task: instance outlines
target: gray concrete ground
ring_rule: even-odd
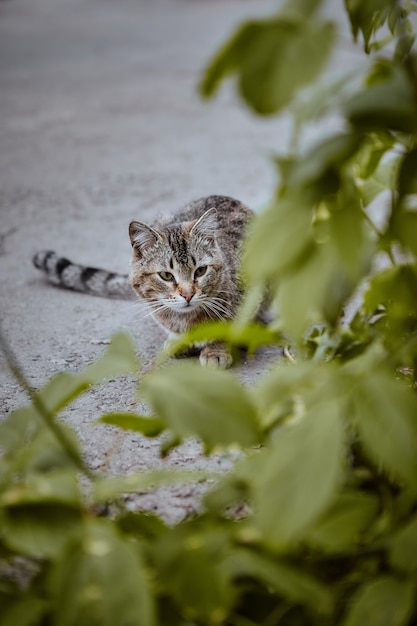
[[[141,320],[130,303],[104,300],[61,290],[48,285],[31,265],[31,257],[38,249],[51,248],[79,262],[126,272],[130,251],[126,227],[133,217],[147,222],[165,210],[174,210],[190,200],[211,193],[233,195],[257,210],[268,200],[274,185],[274,172],[268,160],[269,152],[287,148],[289,129],[288,119],[264,120],[255,118],[241,105],[228,85],[213,102],[203,103],[196,92],[203,66],[236,24],[246,17],[268,13],[276,8],[273,1],[255,0],[6,0],[0,4],[0,311],[4,333],[33,387],[39,386],[58,370],[77,370],[98,356],[111,335],[120,328],[128,328],[135,334],[143,367],[149,367],[164,339],[163,332],[148,318]],[[88,463],[99,472],[128,473],[161,465],[157,441],[92,424],[101,413],[112,410],[144,410],[137,406],[134,383],[129,379],[120,379],[90,392],[66,411],[65,419],[75,428],[83,444]],[[131,507],[152,509],[170,521],[178,521],[195,508],[201,485],[168,489],[131,499]],[[220,455],[206,461],[197,443],[190,440],[163,461],[173,467],[229,468],[231,460]],[[8,372],[3,359],[1,366],[0,407],[4,415],[25,401],[25,395]],[[234,370],[246,383],[251,384],[273,358],[275,351],[269,348]]]

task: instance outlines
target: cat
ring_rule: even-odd
[[[147,305],[153,318],[168,332],[168,342],[202,322],[219,319],[229,320],[234,318],[243,294],[243,287],[240,274],[240,264],[242,243],[253,213],[249,208],[239,201],[228,196],[213,195],[190,202],[174,216],[162,219],[149,226],[137,220],[130,222],[129,230],[132,252],[129,275],[123,275],[75,264],[51,251],[39,251],[33,258],[34,266],[45,273],[49,281],[66,288],[106,297],[130,297],[136,293]],[[200,364],[204,365],[226,368],[232,364],[232,357],[223,342],[211,342],[198,347]]]

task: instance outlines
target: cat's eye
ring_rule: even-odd
[[[160,271],[162,272],[158,272],[158,274],[162,280],[167,281],[173,281],[174,279],[174,275],[170,272],[164,271]]]
[[[198,278],[203,276],[206,272],[207,270],[207,266],[201,266],[196,269],[194,273],[194,278]]]

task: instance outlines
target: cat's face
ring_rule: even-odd
[[[154,313],[167,313],[183,316],[194,316],[198,311],[207,313],[206,317],[214,319],[227,316],[227,301],[218,294],[222,279],[223,257],[216,241],[217,220],[214,210],[209,210],[197,221],[184,223],[164,229],[157,230],[139,222],[131,222],[129,231],[133,250],[130,275],[130,282],[135,290],[149,305]]]

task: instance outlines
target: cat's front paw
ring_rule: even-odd
[[[199,360],[201,365],[207,367],[212,367],[221,369],[225,369],[229,368],[232,364],[232,357],[225,347],[225,346],[217,344],[211,344],[203,348],[200,353]]]

